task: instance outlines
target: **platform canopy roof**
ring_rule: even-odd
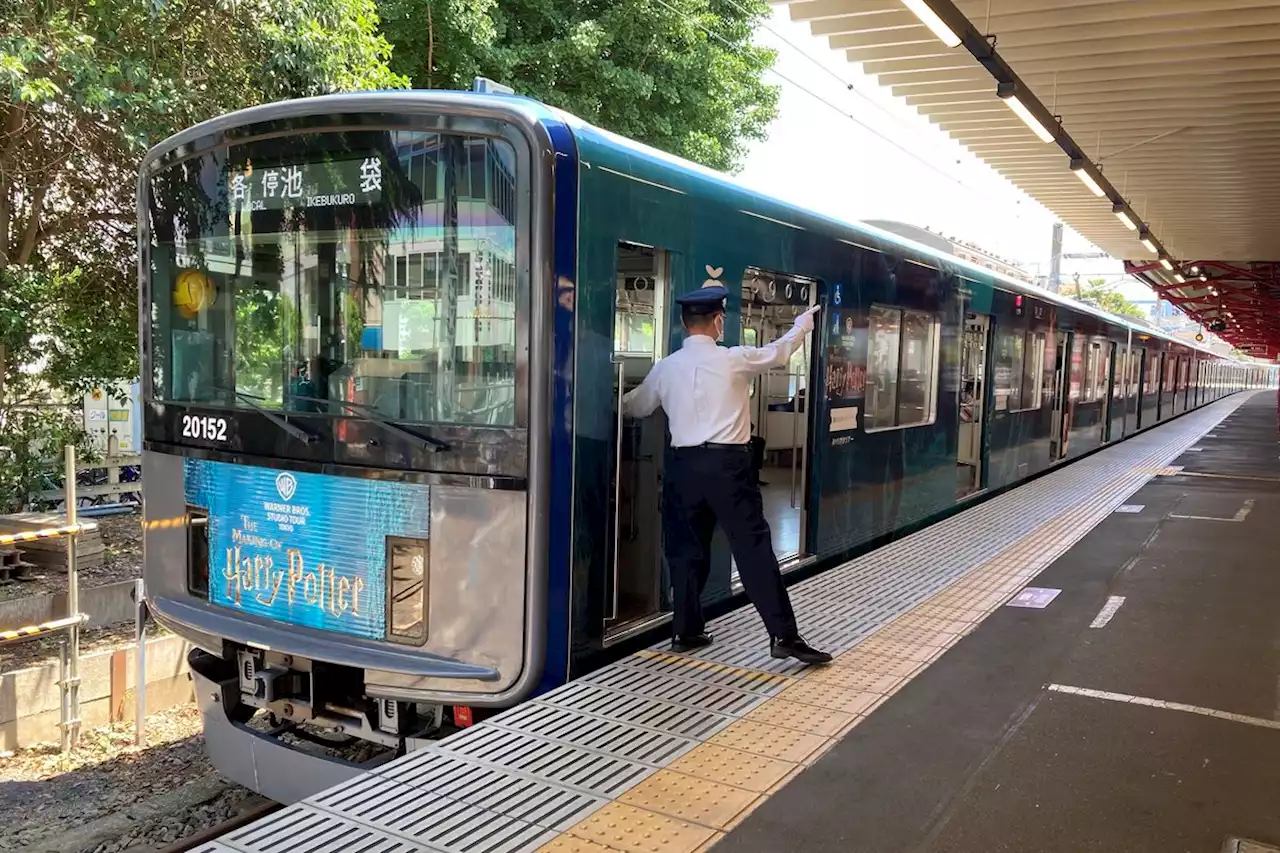
[[[1202,323],[1225,326],[1218,333],[1233,344],[1270,358],[1280,352],[1280,234],[1280,14],[1279,0],[804,0],[773,0],[866,72],[1102,249],[1128,262],[1128,268]]]

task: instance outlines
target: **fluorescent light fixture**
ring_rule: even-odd
[[[954,48],[960,45],[962,40],[951,28],[947,26],[931,7],[926,0],[903,0],[903,4],[918,17],[921,22],[947,47]]]
[[[1154,253],[1158,251],[1158,250],[1154,242],[1149,238],[1142,238],[1140,242],[1145,246],[1149,251]]]
[[[1193,265],[1190,269],[1190,270],[1193,275],[1198,274],[1200,270],[1198,266]]]
[[[1174,278],[1176,282],[1183,285],[1186,281],[1185,277],[1179,273],[1175,273]]]
[[[1170,259],[1166,257],[1167,258],[1161,258],[1160,261],[1165,270],[1170,271],[1174,270],[1174,265]]]
[[[1138,224],[1132,217],[1127,210],[1125,204],[1117,202],[1113,206],[1113,212],[1128,229],[1135,230],[1138,228]]]
[[[997,94],[1016,115],[1030,128],[1041,141],[1046,143],[1053,142],[1055,137],[1031,112],[1025,104],[1020,100],[1012,83],[1001,83],[998,87]]]
[[[1070,168],[1079,180],[1097,196],[1101,198],[1105,194],[1103,189],[1100,185],[1088,171],[1085,160],[1082,158],[1072,159]]]

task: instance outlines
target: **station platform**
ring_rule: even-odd
[[[815,670],[771,659],[755,611],[742,609],[713,622],[714,645],[695,655],[674,655],[657,646],[196,849],[205,853],[554,851],[588,853],[839,851],[1263,850],[1280,839],[1280,619],[1280,572],[1272,569],[1280,540],[1280,464],[1275,391],[1237,394],[1103,450],[791,588],[802,629],[809,641],[838,653],[833,666]]]

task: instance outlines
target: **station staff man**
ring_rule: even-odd
[[[776,341],[764,347],[718,347],[724,332],[726,287],[709,282],[700,289],[678,298],[687,335],[680,350],[657,362],[640,386],[624,396],[624,413],[631,417],[649,417],[660,405],[668,417],[672,448],[664,474],[663,511],[664,546],[674,586],[674,651],[687,651],[710,645],[700,599],[709,576],[711,542],[717,520],[727,534],[744,588],[770,633],[771,656],[816,664],[830,663],[832,657],[807,645],[801,638],[774,551],[750,448],[749,392],[753,377],[785,364],[813,330],[817,305],[796,318],[794,327]]]

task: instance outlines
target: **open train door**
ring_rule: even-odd
[[[631,419],[623,415],[622,400],[625,393],[639,386],[657,361],[666,354],[670,261],[663,249],[630,242],[620,242],[617,249],[614,340],[612,357],[615,428],[611,462],[609,543],[610,565],[606,577],[602,632],[606,646],[662,622],[670,612],[669,586],[664,576],[661,548],[661,487],[666,425],[665,416]]]
[[[1069,414],[1070,360],[1072,341],[1072,333],[1060,330],[1055,332],[1056,348],[1052,416],[1050,436],[1050,461],[1058,461],[1065,457],[1069,433]]]

